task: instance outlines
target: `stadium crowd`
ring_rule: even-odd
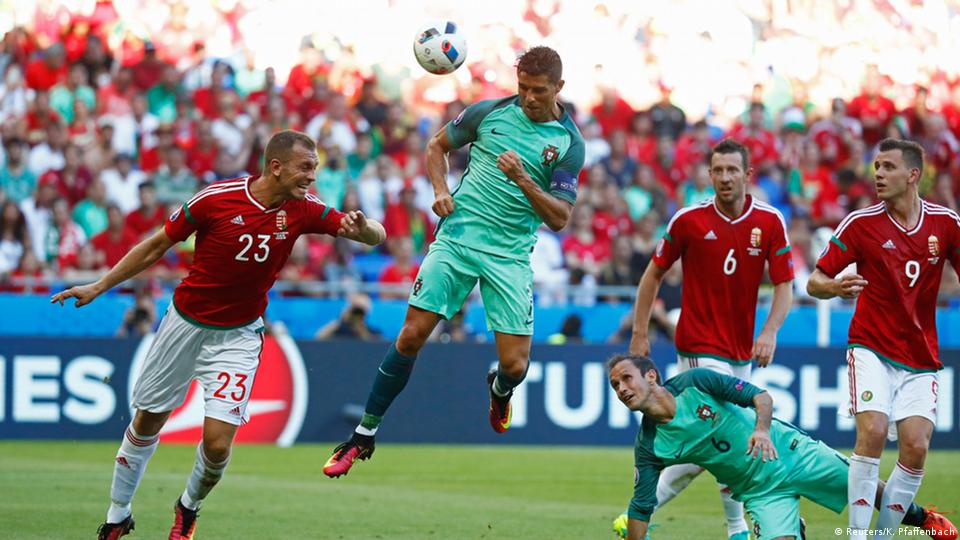
[[[509,78],[490,75],[494,65],[485,54],[470,64],[451,101],[439,107],[388,89],[383,78],[341,55],[336,61],[306,39],[290,72],[256,68],[250,54],[242,61],[207,53],[200,29],[187,23],[187,4],[173,1],[157,33],[145,36],[124,30],[124,21],[110,0],[101,0],[81,15],[42,1],[30,23],[7,30],[0,47],[0,291],[48,292],[54,282],[89,280],[114,264],[140,239],[162,225],[167,215],[210,181],[258,173],[265,140],[281,128],[303,130],[317,141],[322,163],[314,186],[320,198],[342,210],[359,209],[385,224],[389,239],[381,253],[368,253],[356,245],[322,237],[301,238],[282,273],[285,294],[320,294],[310,285],[318,281],[350,284],[366,280],[401,286],[412,282],[433,235],[432,190],[423,168],[425,139],[473,100],[510,94]],[[812,101],[824,89],[794,79],[786,91],[771,77],[746,86],[741,114],[691,114],[678,104],[679,77],[657,79],[655,96],[643,104],[634,88],[604,84],[599,72],[595,100],[570,103],[586,140],[586,163],[580,178],[580,195],[570,226],[558,235],[542,227],[532,259],[541,302],[567,302],[569,285],[579,285],[574,302],[594,303],[596,286],[635,286],[673,212],[713,195],[706,157],[711,145],[728,136],[749,147],[755,172],[752,195],[778,207],[787,218],[799,294],[804,295],[805,279],[830,232],[849,211],[874,203],[870,162],[877,142],[888,135],[918,140],[928,152],[921,194],[956,211],[960,190],[960,81],[939,70],[924,71],[925,79],[904,84],[880,63],[867,65],[857,93]],[[521,50],[526,42],[562,31],[559,2],[530,2],[512,46]],[[192,255],[189,241],[149,271],[161,284],[185,272]],[[245,3],[237,2],[217,13],[239,51],[246,50],[238,24]],[[665,279],[664,300],[679,305],[679,268]],[[785,35],[770,12],[765,28],[767,48]],[[655,51],[659,35],[649,21],[639,47]],[[452,161],[450,183],[456,183],[466,164],[465,148]],[[584,76],[568,67],[566,75],[584,85]],[[946,283],[957,283],[949,270]]]

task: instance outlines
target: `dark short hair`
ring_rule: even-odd
[[[558,53],[554,50],[545,46],[536,46],[529,49],[518,58],[517,65],[517,73],[524,72],[533,76],[546,75],[551,83],[556,83],[562,79],[562,62]]]
[[[908,168],[917,168],[922,176],[923,171],[924,153],[923,148],[916,142],[902,139],[886,138],[881,141],[878,148],[880,152],[885,152],[895,150],[900,150],[904,161]]]
[[[273,135],[268,141],[264,151],[264,165],[268,164],[271,160],[276,159],[283,161],[289,159],[290,153],[295,145],[299,144],[309,149],[316,149],[316,143],[309,136],[304,133],[292,130],[283,130]]]
[[[656,383],[662,384],[661,375],[655,363],[648,356],[625,354],[618,354],[611,357],[607,362],[607,372],[611,371],[618,363],[625,361],[629,361],[640,371],[641,375],[645,377],[647,373],[651,370],[655,371],[656,375]]]
[[[749,151],[745,146],[730,138],[725,138],[712,148],[708,160],[712,165],[712,159],[715,154],[729,154],[738,153],[741,155],[744,171],[749,170]]]

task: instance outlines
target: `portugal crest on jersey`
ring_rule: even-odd
[[[542,159],[541,165],[547,166],[556,161],[559,156],[559,148],[554,145],[548,145],[543,148],[541,155]]]
[[[696,412],[698,417],[702,420],[707,421],[711,421],[713,425],[716,425],[718,418],[717,414],[708,404],[702,404],[698,406]]]
[[[287,213],[282,209],[277,212],[276,217],[276,226],[278,230],[283,231],[287,229]]]

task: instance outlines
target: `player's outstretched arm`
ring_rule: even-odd
[[[565,227],[572,213],[573,205],[566,201],[544,191],[527,173],[518,154],[511,149],[498,156],[497,167],[511,180],[516,183],[530,203],[533,209],[548,227],[554,231],[559,231]]]
[[[846,274],[839,278],[832,278],[818,268],[811,275],[808,281],[807,288],[807,292],[812,296],[821,299],[829,299],[838,296],[845,299],[852,299],[857,297],[868,283],[860,274]]]
[[[386,239],[386,235],[384,227],[378,221],[366,218],[362,211],[352,211],[346,213],[342,219],[338,231],[338,236],[373,246],[378,245]]]
[[[663,278],[667,270],[651,261],[648,265],[638,285],[634,311],[634,320],[631,341],[629,347],[629,354],[648,356],[650,352],[648,333],[653,305]]]
[[[120,283],[137,275],[160,259],[174,243],[162,228],[150,237],[140,242],[129,252],[106,274],[94,283],[70,288],[54,295],[51,299],[51,303],[59,302],[62,306],[66,300],[72,297],[76,299],[75,307],[79,307],[88,304],[101,294],[111,289]]]
[[[754,343],[753,355],[759,367],[765,367],[772,362],[776,347],[777,334],[785,319],[792,304],[793,294],[793,281],[789,280],[775,285],[771,309],[760,333]]]

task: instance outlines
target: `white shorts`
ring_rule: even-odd
[[[896,422],[909,417],[917,416],[926,418],[936,425],[937,394],[939,389],[938,372],[911,372],[880,359],[873,351],[858,346],[847,350],[849,393],[849,400],[846,406],[845,415],[849,417],[861,412],[873,411],[885,414],[889,420],[888,439],[892,441],[897,440]]]
[[[709,357],[689,357],[678,355],[677,358],[680,373],[696,367],[706,368],[716,372],[734,377],[749,382],[752,370],[752,362],[742,365],[736,365],[720,360]]]
[[[170,412],[183,403],[191,382],[195,377],[204,390],[204,416],[240,426],[249,419],[247,408],[263,345],[264,324],[261,318],[243,327],[225,330],[202,328],[185,320],[171,303],[145,358],[133,389],[131,403],[134,408],[155,413]]]

